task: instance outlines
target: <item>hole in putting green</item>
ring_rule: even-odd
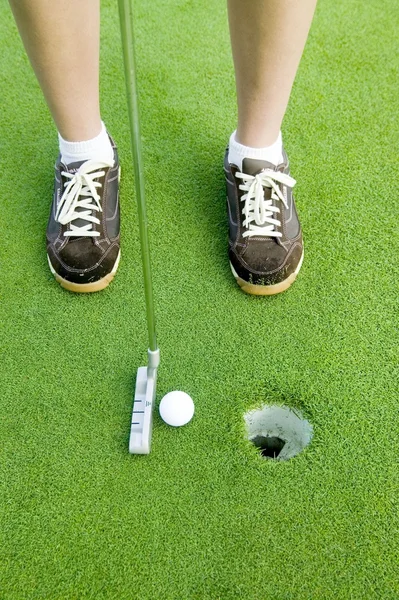
[[[248,411],[244,416],[247,429],[247,439],[259,449],[261,456],[267,459],[278,460],[288,460],[299,454],[310,442],[313,436],[313,429],[311,424],[305,419],[299,411],[283,406],[263,406],[262,408],[255,410]]]
[[[262,456],[265,457],[274,459],[278,457],[285,444],[285,441],[277,437],[257,436],[250,441],[259,449]]]

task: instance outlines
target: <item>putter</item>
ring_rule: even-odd
[[[137,374],[129,443],[129,452],[133,454],[149,454],[151,449],[152,417],[156,394],[157,370],[160,360],[160,353],[157,345],[155,327],[155,316],[151,275],[150,258],[146,209],[144,190],[144,180],[142,160],[140,130],[134,45],[133,22],[133,9],[132,0],[118,0],[120,24],[124,62],[126,89],[129,117],[131,141],[134,169],[143,270],[149,342],[148,357],[148,367],[138,367]]]

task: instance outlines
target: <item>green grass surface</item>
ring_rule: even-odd
[[[147,195],[161,363],[157,399],[171,389],[184,389],[196,403],[196,417],[186,428],[170,429],[155,415],[152,453],[147,457],[130,457],[127,447],[136,369],[146,361],[147,340],[142,276],[117,9],[111,0],[102,2],[102,117],[117,141],[122,159],[122,262],[112,286],[97,295],[77,296],[60,289],[48,270],[44,245],[57,145],[54,127],[25,55],[7,4],[0,0],[0,169],[1,346],[0,599],[230,600],[393,599],[399,598],[399,502],[398,335],[397,331],[399,127],[398,113],[399,15],[395,0],[320,0],[284,123],[283,136],[297,183],[296,198],[305,237],[305,261],[298,280],[288,292],[272,298],[250,298],[240,291],[229,271],[222,160],[228,137],[236,125],[235,86],[224,3],[216,0],[137,3],[137,50]],[[299,407],[314,426],[314,440],[304,453],[285,463],[263,460],[244,438],[243,412],[265,402]]]

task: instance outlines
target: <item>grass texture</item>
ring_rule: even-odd
[[[142,275],[117,8],[111,0],[102,2],[101,89],[103,119],[117,142],[122,159],[122,263],[113,284],[102,293],[76,296],[58,287],[48,269],[44,244],[57,150],[56,132],[26,57],[7,3],[0,0],[0,193],[1,326],[0,599],[231,600],[398,599],[399,540],[398,297],[398,121],[399,15],[395,0],[320,0],[283,126],[283,137],[297,184],[295,192],[305,238],[305,262],[296,283],[287,293],[267,299],[243,295],[230,274],[227,257],[227,227],[222,159],[229,136],[236,126],[235,88],[225,4],[216,0],[137,1],[136,37],[146,185],[161,365],[159,370],[158,399],[174,388],[191,394],[197,407],[193,422],[181,429],[168,428],[155,413],[152,455],[132,458],[126,450],[137,366],[146,364],[147,337]],[[314,427],[313,443],[300,455],[284,464],[263,459],[244,437],[244,412],[265,403],[285,404],[301,410]]]

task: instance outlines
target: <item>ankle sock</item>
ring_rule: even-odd
[[[235,135],[237,134],[235,130],[230,137],[229,146],[229,152],[228,159],[230,164],[235,164],[241,171],[242,167],[242,162],[244,158],[249,158],[268,161],[275,165],[279,164],[283,161],[282,150],[282,136],[280,132],[276,141],[270,146],[262,148],[254,148],[243,145],[236,141]]]
[[[62,162],[67,165],[77,161],[94,160],[104,162],[112,165],[114,161],[114,155],[112,146],[104,124],[102,121],[102,128],[99,135],[89,140],[74,142],[69,142],[63,139],[58,132],[59,141],[59,145]]]

